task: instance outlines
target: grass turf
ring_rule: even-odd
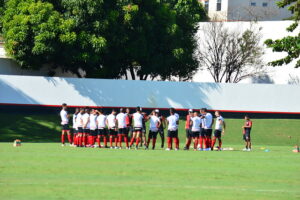
[[[62,147],[57,143],[26,143],[19,147],[13,147],[11,143],[0,143],[0,199],[4,200],[67,199],[111,199],[154,199],[158,200],[175,199],[241,199],[245,200],[272,199],[300,199],[300,154],[292,153],[292,148],[284,146],[269,146],[270,152],[265,152],[257,146],[252,152],[241,152],[242,145],[230,145],[239,151],[205,152],[185,151],[137,150],[120,150]]]
[[[167,152],[159,150],[151,151],[118,150],[60,147],[60,143],[27,143],[31,142],[59,142],[60,138],[59,118],[55,115],[32,115],[0,114],[0,141],[12,141],[19,137],[24,143],[22,147],[12,147],[12,143],[0,143],[0,200],[43,199],[131,199],[137,198],[142,199],[241,199],[300,199],[300,155],[291,152],[293,146],[299,137],[300,124],[298,120],[274,119],[254,119],[254,126],[252,132],[254,151],[250,152],[242,152],[241,127],[244,120],[232,119],[226,119],[227,129],[223,142],[225,147],[234,147],[237,151],[210,152],[178,151]],[[184,121],[181,120],[179,132],[182,148],[185,136]],[[264,152],[260,147],[267,147],[271,152]],[[158,139],[158,147],[160,144],[160,139]],[[287,138],[292,135],[292,139]]]

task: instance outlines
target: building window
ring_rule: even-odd
[[[262,5],[263,7],[267,7],[268,5],[268,3],[267,2],[263,2]]]
[[[255,7],[256,6],[256,2],[251,2],[250,5],[251,6]]]
[[[217,0],[217,7],[216,11],[221,11],[221,0]]]
[[[206,12],[207,11],[209,10],[209,0],[206,0],[204,4]]]

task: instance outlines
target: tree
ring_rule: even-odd
[[[288,36],[281,39],[275,40],[273,40],[269,39],[265,41],[265,43],[268,47],[273,49],[274,52],[286,52],[288,55],[285,57],[269,63],[270,65],[275,66],[279,66],[284,64],[288,64],[295,60],[297,61],[295,66],[296,68],[300,67],[300,32],[295,36]],[[289,9],[293,14],[294,12],[293,18],[295,22],[287,28],[287,31],[291,32],[295,31],[298,26],[300,18],[300,1],[298,0],[282,0],[277,3],[277,5],[281,8],[288,7],[288,11]]]
[[[4,37],[6,42],[5,47],[9,55],[17,61],[23,68],[36,69],[46,65],[51,70],[59,68],[65,71],[70,71],[79,75],[78,70],[83,69],[86,73],[85,77],[119,78],[124,76],[128,78],[128,71],[132,79],[137,79],[158,78],[164,80],[174,76],[189,80],[198,67],[197,61],[193,55],[196,45],[194,35],[197,29],[196,23],[206,18],[202,5],[196,0],[160,0],[104,0],[100,1],[88,0],[63,0],[59,1],[49,0],[8,0],[2,21]]]
[[[260,33],[252,27],[242,32],[232,31],[225,27],[223,22],[212,22],[203,26],[201,30],[201,34],[199,37],[199,47],[197,53],[199,60],[201,66],[209,71],[215,82],[236,83],[246,78],[262,75],[263,71],[261,63],[261,57],[263,53],[262,48],[259,44],[260,40]]]

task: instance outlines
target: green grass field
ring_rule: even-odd
[[[120,150],[62,147],[58,143],[60,135],[57,116],[47,115],[35,115],[25,116],[12,114],[8,116],[0,114],[0,174],[0,200],[27,200],[44,199],[48,200],[83,199],[95,200],[102,199],[155,199],[160,200],[179,199],[241,199],[245,200],[270,199],[300,199],[300,154],[291,152],[296,143],[300,126],[299,120],[261,119],[254,119],[254,125],[252,134],[253,142],[253,152],[242,152],[241,127],[244,120],[226,119],[228,128],[224,137],[224,147],[233,147],[235,151],[210,152],[182,151],[144,150]],[[12,147],[12,140],[19,138],[24,142],[21,147]],[[180,121],[180,140],[184,141],[183,121]],[[262,148],[268,148],[271,152],[265,152]],[[292,139],[287,138],[292,135]]]

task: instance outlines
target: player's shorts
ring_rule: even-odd
[[[185,129],[186,131],[186,138],[188,138],[192,137],[191,129]]]
[[[100,136],[106,136],[107,135],[107,131],[104,127],[103,129],[97,129],[97,134]]]
[[[245,129],[245,134],[243,134],[243,138],[245,141],[250,140],[251,140],[251,136],[250,135],[251,129]]]
[[[160,135],[164,135],[164,128],[160,127],[159,129],[158,127],[158,132]]]
[[[132,126],[127,126],[126,129],[126,134],[132,133]]]
[[[142,133],[145,134],[146,134],[146,127],[143,127],[142,129]]]
[[[200,131],[192,131],[192,137],[194,138],[198,138],[200,135]]]
[[[73,127],[72,132],[75,136],[78,132],[79,131],[75,128],[74,129]]]
[[[62,130],[65,131],[69,131],[70,129],[69,130],[69,125],[67,124],[63,124],[62,126]]]
[[[142,132],[143,128],[139,127],[134,127],[133,131],[134,129],[134,132]]]
[[[222,131],[220,130],[215,130],[214,133],[214,137],[218,138],[222,138],[221,137],[222,133],[221,135]]]
[[[211,137],[212,135],[212,129],[204,129],[204,133],[206,137]]]
[[[118,134],[123,134],[121,135],[127,134],[126,128],[119,128],[118,130]]]
[[[174,131],[168,130],[168,135],[166,136],[171,137],[178,137],[178,130]]]
[[[200,128],[200,137],[205,137],[205,132],[204,128]]]
[[[157,137],[158,131],[151,131],[150,129],[149,133],[149,137],[148,135],[149,139],[156,139]]]
[[[77,132],[78,134],[82,134],[83,132],[83,128],[82,127],[78,127],[78,131]]]
[[[90,129],[83,129],[83,133],[86,134],[90,134]]]
[[[97,136],[97,130],[90,130],[90,135],[93,136]]]
[[[110,136],[117,136],[117,131],[114,129],[109,129],[108,131]]]

